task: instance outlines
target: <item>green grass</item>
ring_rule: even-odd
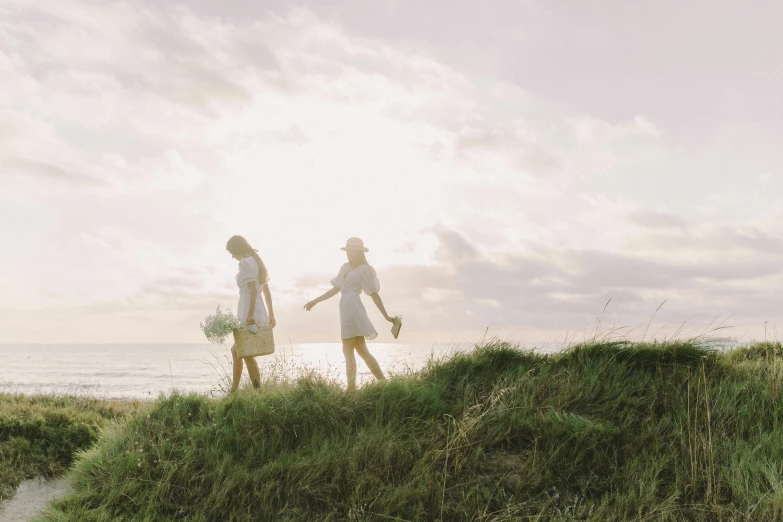
[[[31,397],[15,394],[0,393],[0,500],[10,498],[21,481],[39,476],[50,477],[63,474],[70,467],[79,451],[88,449],[95,443],[102,427],[109,422],[121,418],[135,408],[130,402],[108,401],[81,397],[42,395]]]
[[[335,384],[311,374],[289,384],[270,379],[259,393],[247,390],[224,400],[176,394],[158,399],[152,407],[104,433],[99,443],[79,458],[69,475],[74,490],[40,517],[40,521],[381,521],[642,520],[647,521],[780,520],[783,514],[783,350],[779,344],[760,344],[719,355],[692,343],[632,344],[617,342],[578,346],[561,355],[535,355],[498,342],[429,366],[423,370],[365,387],[348,396]]]

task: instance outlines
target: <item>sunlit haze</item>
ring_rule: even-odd
[[[783,326],[783,147],[783,40],[781,3],[645,2],[598,1],[434,2],[131,1],[3,0],[0,13],[0,343],[205,343],[198,324],[218,306],[237,308],[236,262],[224,248],[229,237],[240,233],[257,249],[269,269],[279,343],[340,342],[337,297],[305,313],[302,305],[326,291],[346,258],[340,248],[350,236],[362,237],[381,283],[380,293],[389,312],[405,319],[400,342],[462,342],[488,335],[528,342],[584,337],[596,329],[626,328],[629,337],[667,335],[684,325],[687,336],[730,325],[715,335],[761,339]],[[395,341],[367,296],[363,299],[384,343]]]

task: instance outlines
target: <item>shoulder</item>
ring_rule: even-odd
[[[339,273],[343,273],[350,269],[350,263],[346,262],[340,267],[339,272]]]
[[[377,275],[376,270],[369,264],[363,264],[359,267],[362,272],[363,272],[369,275],[373,275],[373,276]]]
[[[257,269],[257,264],[255,260],[252,256],[249,256],[244,258],[239,261],[239,265],[241,269]]]

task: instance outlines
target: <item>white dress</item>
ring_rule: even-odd
[[[369,340],[375,339],[378,335],[369,318],[360,297],[361,292],[370,295],[379,291],[380,285],[377,275],[373,267],[367,264],[360,265],[355,268],[351,267],[350,263],[345,263],[340,269],[337,276],[331,280],[331,284],[340,289],[341,295],[339,306],[342,339],[362,336]]]
[[[264,303],[262,290],[263,286],[258,281],[258,264],[254,257],[250,256],[239,260],[239,268],[236,279],[240,294],[237,309],[238,318],[242,326],[247,326],[245,325],[250,307],[250,290],[248,283],[254,282],[257,290],[256,302],[254,310],[254,319],[259,326],[269,326],[269,318]]]

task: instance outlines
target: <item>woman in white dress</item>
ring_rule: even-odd
[[[318,303],[341,293],[339,308],[343,349],[346,360],[346,372],[349,392],[355,390],[356,374],[356,352],[363,359],[377,380],[386,380],[377,361],[369,352],[365,340],[372,340],[378,335],[369,318],[360,298],[361,291],[370,296],[387,321],[394,323],[396,319],[388,315],[379,294],[380,284],[374,269],[367,261],[365,254],[369,249],[365,248],[361,238],[349,238],[342,250],[347,252],[348,261],[340,269],[336,277],[330,281],[333,288],[305,305],[304,309],[309,311]]]
[[[242,236],[232,236],[227,243],[226,249],[239,264],[236,280],[239,290],[239,300],[237,308],[237,316],[242,327],[254,324],[261,326],[276,326],[272,303],[271,294],[268,286],[269,276],[266,267],[258,254]],[[244,360],[251,382],[256,389],[260,386],[260,373],[255,357],[238,357],[235,346],[232,346],[233,374],[231,393],[235,392],[239,386]],[[264,300],[260,299],[263,293]]]

